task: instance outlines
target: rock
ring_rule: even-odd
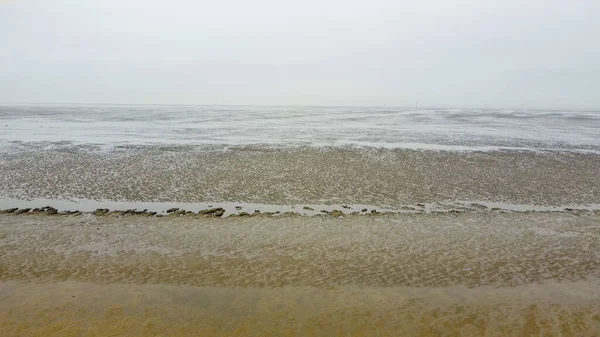
[[[38,213],[43,212],[46,210],[39,208],[34,208],[32,211],[32,213]]]
[[[58,213],[57,209],[51,208],[46,210],[46,214],[50,215],[54,215],[58,214]]]
[[[154,216],[158,213],[156,212],[148,212],[147,215],[150,216]]]
[[[357,211],[355,211],[350,214],[352,215],[358,215],[361,213]]]
[[[314,209],[310,207],[306,206],[304,206],[303,209],[304,210],[314,211]]]
[[[326,210],[320,210],[321,213],[330,213]]]
[[[147,213],[147,209],[143,209],[145,210],[139,211],[135,210],[134,213],[134,214],[138,215],[142,215],[146,213]]]
[[[260,213],[260,210],[255,210],[254,213]]]
[[[275,211],[274,214],[280,214],[280,211]]]
[[[343,212],[339,210],[335,210],[335,209],[329,213],[332,216],[337,218],[338,217],[343,216]]]
[[[17,208],[11,208],[3,210],[0,213],[8,214],[9,213],[13,213],[19,209]]]
[[[157,214],[156,217],[162,217],[165,215],[161,214]]]
[[[365,208],[360,211],[364,213],[368,211],[368,209],[366,208]]]
[[[217,212],[223,211],[224,213],[224,209],[222,208],[212,208],[210,209],[202,210],[198,213],[204,215],[212,215]]]
[[[92,213],[97,216],[101,216],[106,215],[109,211],[109,209],[95,209],[97,210]]]
[[[416,206],[424,208],[422,207],[425,207],[425,205],[420,203],[417,203]]]
[[[250,216],[250,214],[246,212],[241,212],[237,215],[241,217],[246,216]]]
[[[166,212],[168,213],[172,213],[179,210],[179,208],[169,208],[171,209],[167,209]]]
[[[371,212],[373,214],[377,213],[376,209],[372,209]]]
[[[27,213],[31,211],[31,208],[25,208],[23,209],[19,209],[15,211],[14,210],[14,214],[22,214]]]
[[[342,205],[342,208],[347,209],[351,209],[351,207],[346,205]]]
[[[225,212],[225,211],[226,210],[222,209],[220,210],[219,210],[213,213],[214,216],[219,217],[223,216]]]
[[[241,210],[242,208],[242,206],[235,206],[236,211],[237,210]]]

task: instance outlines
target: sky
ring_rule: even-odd
[[[600,1],[596,0],[451,0],[374,0],[366,1],[346,0],[258,1],[248,0],[192,1],[118,0],[0,0],[0,103],[78,103],[334,105],[541,108],[600,109]]]

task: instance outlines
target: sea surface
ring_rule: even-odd
[[[243,211],[297,211],[310,216],[321,210],[343,209],[347,213],[371,210],[422,212],[453,210],[469,211],[496,208],[508,210],[533,210],[598,209],[600,204],[600,111],[455,109],[368,107],[202,106],[164,105],[0,105],[0,208],[53,205],[60,208],[90,210],[96,207],[146,208],[158,211],[179,205],[192,209],[217,205],[235,213],[235,206],[242,206]]]
[[[90,145],[107,147],[150,145],[190,145],[198,148],[221,149],[230,147],[249,146],[277,148],[302,147],[362,147],[392,149],[405,148],[473,151],[506,149],[523,150],[600,151],[600,111],[457,109],[368,107],[219,106],[150,105],[4,105],[0,107],[0,146],[5,150],[16,145]]]

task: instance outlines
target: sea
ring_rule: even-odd
[[[532,210],[597,209],[600,199],[600,111],[582,110],[402,108],[388,107],[125,105],[38,105],[0,105],[0,207],[36,206],[49,204],[66,209],[122,208],[126,207],[162,210],[176,206],[194,210],[219,204],[233,214],[237,205],[248,211],[294,211],[309,215],[336,209],[352,213],[364,210],[422,212],[455,210],[474,211],[491,208],[517,211]]]
[[[600,149],[600,111],[574,110],[489,109],[404,108],[382,107],[248,106],[139,105],[0,105],[0,147],[3,151],[32,145],[59,146],[99,146],[108,150],[122,146],[192,146],[198,149],[226,149],[231,147],[250,146],[270,148],[327,147],[349,147],[387,149],[417,149],[459,151],[525,150],[542,151],[573,151],[598,153]]]

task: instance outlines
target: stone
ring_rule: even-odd
[[[209,208],[211,209],[202,210],[198,213],[204,215],[214,215],[214,213],[222,211],[224,212],[224,209],[222,208]]]
[[[2,210],[1,213],[5,213],[5,214],[9,213],[13,213],[19,209],[17,208],[10,208],[8,209]]]
[[[168,213],[172,213],[179,210],[179,208],[169,208],[171,209],[167,209],[166,212]]]
[[[250,216],[250,214],[246,212],[241,212],[237,215],[241,217],[244,216]]]
[[[235,206],[236,211],[237,210],[241,210],[242,208],[242,206]]]
[[[374,210],[371,210],[372,215],[373,214],[377,213],[376,209],[372,209]]]
[[[109,209],[96,209],[93,214],[99,216],[106,215],[109,211]]]
[[[343,216],[343,212],[339,210],[335,210],[335,209],[329,213],[330,215],[334,217],[338,217]]]
[[[346,205],[343,205],[342,208],[347,209],[351,209],[351,207]]]
[[[15,211],[14,210],[14,214],[22,214],[27,213],[31,211],[31,208],[25,208],[23,209],[19,209]]]
[[[314,211],[314,209],[310,207],[306,206],[304,206],[303,209],[305,210]]]
[[[364,213],[368,211],[368,209],[366,208],[365,208],[360,211]]]
[[[222,208],[221,210],[219,210],[213,213],[214,216],[219,217],[223,216],[225,212]]]

